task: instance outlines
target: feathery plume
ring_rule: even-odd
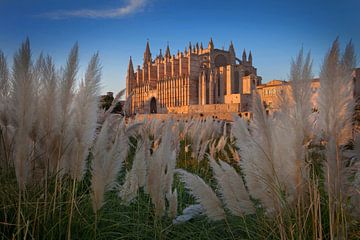
[[[195,216],[203,214],[205,211],[204,207],[200,204],[194,204],[189,206],[184,209],[182,215],[178,216],[173,220],[173,224],[179,224],[190,220],[194,218]]]
[[[10,98],[10,83],[9,70],[7,62],[4,54],[0,49],[0,126],[2,126],[6,127],[10,125],[11,119]]]
[[[237,216],[241,216],[245,214],[249,214],[254,212],[254,208],[252,203],[246,190],[243,182],[241,177],[235,170],[235,169],[228,164],[220,160],[220,165],[216,163],[212,156],[209,156],[210,165],[212,169],[219,188],[219,192],[222,200],[224,203],[226,208],[230,210],[231,213]]]
[[[58,156],[52,164],[53,168],[52,171],[58,172],[60,169],[63,174],[64,169],[68,166],[64,159],[65,154],[71,151],[72,142],[73,140],[71,131],[69,127],[69,119],[71,119],[71,107],[73,100],[74,94],[74,87],[79,66],[79,61],[78,57],[79,53],[79,47],[77,42],[70,51],[66,65],[64,69],[62,69],[62,74],[59,89],[59,99],[58,103],[59,109],[59,114],[57,120],[58,131],[57,150]]]
[[[45,171],[42,177],[47,177],[49,170],[53,169],[52,162],[57,159],[56,144],[57,135],[58,130],[57,126],[58,106],[57,102],[58,98],[57,96],[58,88],[58,78],[52,58],[49,56],[45,57],[41,54],[36,63],[35,68],[35,77],[37,82],[38,88],[37,108],[35,113],[37,117],[33,125],[32,138],[37,139],[38,143],[36,147],[38,154],[36,163],[38,168]],[[39,173],[37,177],[41,177]]]
[[[70,128],[73,135],[73,141],[72,146],[68,154],[68,159],[67,163],[68,169],[73,179],[81,180],[85,170],[86,159],[88,155],[90,147],[93,141],[96,127],[97,117],[97,111],[99,91],[100,87],[99,87],[101,76],[101,69],[99,59],[99,55],[95,54],[90,61],[86,72],[84,81],[81,82],[79,90],[75,97],[72,112],[72,123]]]
[[[140,188],[145,186],[146,176],[146,161],[149,159],[145,159],[145,151],[148,151],[145,147],[146,144],[142,144],[141,141],[138,145],[137,149],[131,170],[126,174],[124,184],[120,187],[119,196],[120,198],[124,200],[126,204],[129,204],[137,195]]]
[[[115,128],[115,135],[114,132],[114,126],[117,121],[117,119],[113,122],[110,116],[104,123],[96,142],[93,150],[94,156],[92,163],[92,186],[91,184],[92,192],[92,199],[94,212],[100,209],[103,204],[104,192],[111,190],[114,186],[117,175],[121,169],[123,163],[127,156],[129,147],[129,138],[135,131],[139,124],[135,124],[127,128],[126,129],[124,119]]]
[[[236,145],[239,150],[239,153],[241,157],[240,165],[244,172],[245,176],[245,181],[248,187],[250,195],[255,198],[261,200],[262,203],[269,212],[274,211],[279,205],[279,196],[280,187],[275,169],[275,164],[273,161],[273,142],[274,138],[271,131],[272,127],[269,119],[266,115],[263,109],[263,106],[258,95],[254,100],[253,108],[254,118],[250,125],[251,133],[249,132],[246,121],[237,117],[236,117],[232,127],[232,133],[236,139]]]
[[[180,179],[185,183],[185,186],[196,199],[205,209],[205,213],[210,219],[215,221],[225,219],[225,213],[222,207],[221,201],[218,198],[212,189],[199,177],[193,174],[187,172],[181,169],[177,169],[176,172],[180,175]]]
[[[15,135],[15,146],[14,153],[16,174],[20,190],[24,190],[26,184],[29,179],[29,169],[32,159],[32,143],[30,137],[31,132],[34,120],[35,120],[34,112],[36,106],[34,105],[35,89],[32,68],[30,44],[28,38],[22,45],[18,52],[14,55],[12,93],[13,106],[16,106],[15,111],[15,123],[17,127]]]
[[[276,97],[279,99],[279,110],[274,117],[277,123],[274,129],[274,134],[280,134],[277,136],[281,137],[281,142],[274,144],[275,149],[281,154],[287,158],[288,166],[292,166],[286,171],[282,171],[287,173],[291,180],[292,185],[287,187],[289,193],[296,190],[296,195],[301,194],[303,184],[306,179],[305,162],[305,147],[312,137],[312,124],[313,115],[312,111],[313,105],[311,101],[312,62],[309,52],[304,59],[303,49],[301,49],[296,59],[297,60],[292,60],[290,74],[290,84],[288,88],[283,89],[284,91]]]
[[[163,131],[160,145],[158,147],[150,158],[148,164],[147,180],[146,189],[150,196],[155,208],[155,212],[156,216],[160,216],[164,215],[166,207],[166,203],[165,201],[167,194],[172,194],[172,188],[174,171],[176,164],[176,159],[175,142],[173,138],[173,134],[171,130],[172,122],[173,121],[169,121]]]
[[[0,97],[2,98],[8,95],[9,95],[10,86],[9,77],[9,71],[7,63],[6,58],[3,52],[0,49]]]
[[[3,166],[3,164],[8,165],[10,161],[10,155],[12,152],[11,146],[11,142],[13,138],[13,129],[12,122],[13,110],[11,106],[10,91],[10,83],[9,70],[7,62],[4,54],[0,49],[0,136],[1,134],[0,146],[2,146],[0,154],[0,166]]]
[[[346,47],[345,52],[341,58],[340,54],[339,41],[340,40],[336,39],[325,59],[321,70],[320,79],[319,104],[319,118],[318,125],[323,139],[327,142],[326,147],[326,163],[325,168],[326,186],[329,193],[332,197],[339,198],[343,193],[345,189],[343,184],[347,182],[346,166],[346,162],[342,156],[341,146],[349,141],[352,136],[352,115],[354,107],[352,74],[352,70],[356,61],[353,44],[350,42]]]

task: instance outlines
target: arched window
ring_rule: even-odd
[[[225,66],[227,65],[227,61],[225,56],[221,54],[220,54],[216,56],[215,59],[215,65],[216,67]]]
[[[234,76],[233,92],[235,94],[239,93],[240,81],[240,75],[238,71],[235,71]]]
[[[157,105],[155,97],[152,97],[150,103],[150,113],[153,114],[157,113]]]
[[[217,83],[218,84],[217,89],[218,89],[217,96],[219,96],[220,98],[221,92],[221,84],[222,84],[220,80],[220,76],[218,76]]]

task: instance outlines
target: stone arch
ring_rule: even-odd
[[[157,107],[156,98],[154,97],[152,97],[150,101],[150,113],[152,114],[156,114],[157,112]]]
[[[216,67],[225,66],[227,65],[227,61],[226,57],[222,54],[220,54],[216,56],[215,59],[215,65]]]

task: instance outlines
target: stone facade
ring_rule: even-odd
[[[260,96],[262,100],[267,111],[272,111],[278,109],[277,102],[277,96],[283,92],[288,90],[288,88],[292,86],[287,81],[277,80],[273,80],[265,84],[258,85],[256,90]],[[312,92],[311,100],[313,104],[313,108],[316,109],[317,107],[317,103],[318,91],[320,87],[320,83],[319,78],[314,78],[311,83],[311,94]],[[360,95],[360,68],[354,69],[352,74],[354,86],[354,96],[356,100]]]
[[[252,54],[250,52],[248,57],[244,49],[241,60],[237,58],[233,44],[231,43],[228,50],[216,49],[211,38],[206,49],[202,44],[190,45],[183,52],[179,52],[175,55],[171,55],[169,46],[167,46],[164,57],[161,51],[153,60],[149,43],[147,41],[142,67],[138,66],[135,72],[131,57],[130,59],[127,73],[126,84],[126,95],[132,98],[131,110],[133,114],[142,113],[187,113],[195,111],[216,112],[220,111],[231,112],[247,112],[251,101],[251,95],[258,85],[261,85],[261,77],[257,76],[257,70],[252,64]]]
[[[131,114],[140,114],[159,113],[197,115],[230,118],[234,112],[242,116],[248,116],[253,93],[256,91],[260,96],[268,112],[277,109],[276,96],[290,87],[289,81],[273,80],[265,84],[261,83],[262,78],[257,75],[257,70],[252,63],[252,54],[247,55],[244,49],[241,59],[237,58],[232,42],[227,51],[215,48],[211,38],[206,49],[202,44],[190,45],[183,51],[172,56],[168,45],[164,57],[161,50],[153,60],[149,43],[147,41],[142,67],[138,65],[135,72],[131,56],[129,63],[126,80],[126,97],[131,96]],[[354,88],[354,97],[360,96],[360,68],[353,70]],[[316,109],[316,100],[320,86],[319,79],[313,79],[311,86],[313,104]]]

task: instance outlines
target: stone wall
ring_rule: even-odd
[[[217,104],[197,105],[193,105],[177,107],[168,107],[167,110],[168,113],[197,113],[195,114],[206,113],[236,113],[240,112],[241,109],[240,104],[232,103],[234,104]],[[167,111],[163,111],[161,112],[165,112]]]
[[[136,118],[140,120],[149,119],[157,119],[161,120],[174,119],[176,120],[181,119],[205,119],[209,117],[211,117],[215,120],[233,121],[234,115],[237,115],[233,113],[219,113],[213,114],[209,113],[199,114],[194,113],[184,114],[179,114],[171,113],[169,114],[140,114],[136,115]]]

